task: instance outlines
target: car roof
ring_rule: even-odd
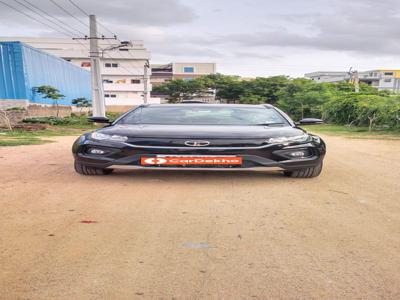
[[[151,107],[180,107],[184,106],[203,107],[236,107],[241,108],[246,107],[250,108],[259,107],[263,107],[272,108],[273,106],[269,104],[219,104],[199,103],[177,103],[173,104],[145,104],[142,106]]]

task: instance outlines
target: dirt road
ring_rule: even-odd
[[[74,137],[61,137],[54,144],[0,148],[0,299],[7,299],[311,299],[400,299],[400,141],[362,140],[327,137],[328,153],[323,174],[315,179],[288,179],[277,173],[217,173],[125,171],[106,177],[82,177],[73,172],[70,149]]]

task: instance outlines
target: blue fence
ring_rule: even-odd
[[[37,86],[48,85],[57,88],[65,97],[57,102],[62,105],[71,105],[72,99],[83,97],[91,100],[91,92],[90,73],[62,59],[27,45],[20,42],[0,42],[0,99],[28,99],[31,103],[53,104],[52,99],[45,99],[34,90]]]

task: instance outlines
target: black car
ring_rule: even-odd
[[[287,176],[303,178],[316,177],[321,173],[324,155],[326,151],[325,144],[320,137],[308,133],[299,127],[282,111],[271,105],[202,104],[161,104],[159,105],[141,105],[129,111],[107,126],[83,135],[77,139],[73,146],[76,173],[87,175],[99,175],[108,174],[118,168],[175,169],[210,169],[215,170],[280,169]],[[303,119],[299,124],[313,124],[323,122],[318,119]],[[91,118],[96,122],[109,122],[104,118]]]

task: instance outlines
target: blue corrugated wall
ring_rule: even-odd
[[[66,97],[57,102],[62,105],[71,105],[72,99],[83,97],[91,100],[91,92],[90,73],[62,59],[19,42],[0,42],[0,99],[27,99],[34,103],[53,104],[52,99],[45,99],[39,94],[35,92],[35,87],[43,85],[49,85],[58,89]]]
[[[10,43],[0,42],[0,99],[27,99],[24,75],[23,68],[23,63],[22,56],[21,47],[16,47],[16,43]]]

